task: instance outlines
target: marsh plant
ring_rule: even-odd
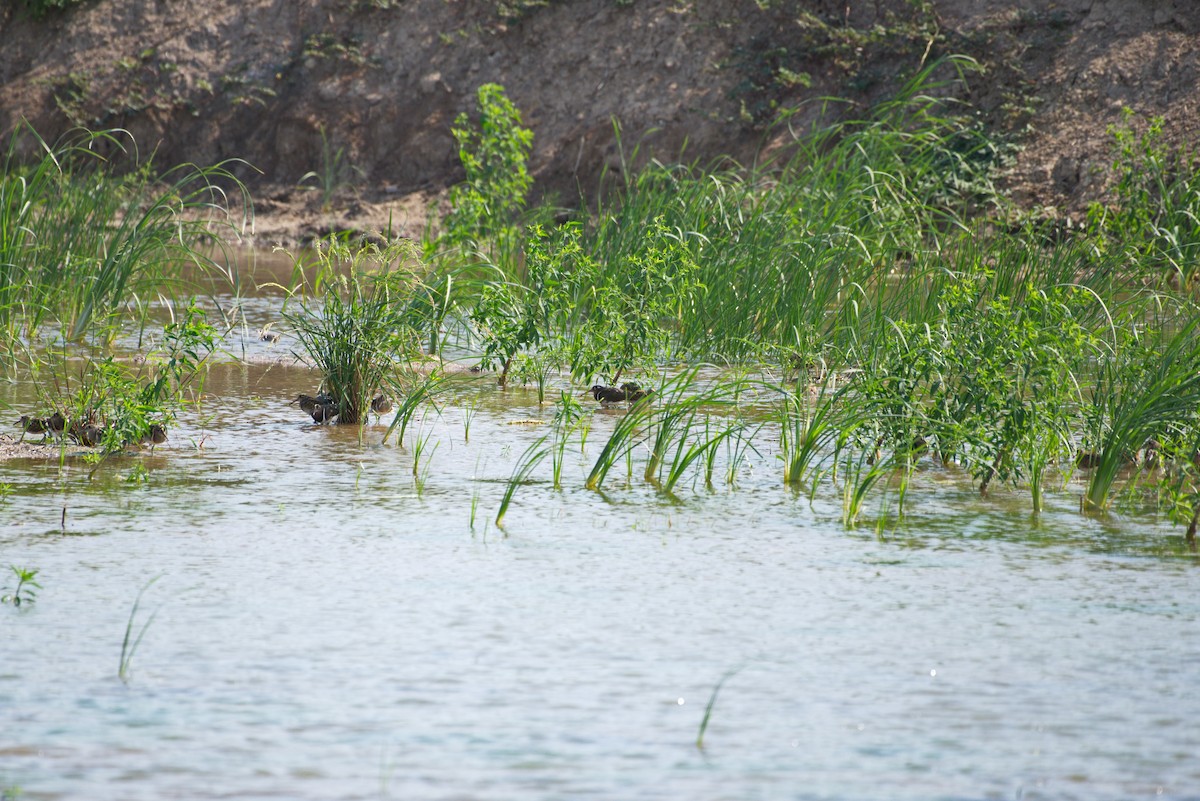
[[[26,568],[10,565],[10,570],[18,580],[13,592],[0,598],[0,603],[10,603],[14,606],[33,603],[36,599],[37,590],[41,589],[41,585],[35,580],[39,570],[35,568]]]
[[[0,334],[11,342],[21,335],[32,337],[48,325],[64,340],[79,343],[89,338],[109,345],[131,310],[144,309],[151,299],[171,295],[184,284],[183,265],[211,274],[225,271],[214,259],[223,257],[225,239],[238,234],[248,215],[249,198],[230,170],[232,162],[203,168],[185,164],[161,171],[152,164],[139,162],[135,144],[124,131],[76,132],[58,143],[47,143],[25,124],[12,133],[0,182]],[[233,205],[223,186],[233,186],[241,194]],[[40,154],[40,159],[30,163],[23,155],[28,149]],[[133,316],[145,324],[144,313]]]
[[[138,365],[112,356],[82,360],[72,359],[68,350],[52,351],[30,361],[42,403],[54,411],[45,421],[48,433],[67,436],[84,445],[98,447],[101,455],[116,453],[132,445],[165,441],[168,429],[182,405],[201,394],[208,363],[221,342],[221,334],[195,305],[190,305],[179,313],[176,320],[164,326],[161,347]]]
[[[152,613],[148,619],[143,623],[135,636],[133,634],[134,627],[143,594],[161,577],[155,577],[145,584],[139,591],[130,612],[122,644],[119,663],[118,676],[122,682],[127,684],[131,675],[131,667],[132,661],[147,631],[157,616],[158,610]]]
[[[372,400],[380,393],[400,392],[399,369],[422,357],[421,342],[429,324],[428,307],[421,302],[420,290],[424,276],[414,245],[405,239],[379,243],[350,243],[345,237],[331,237],[316,245],[313,266],[296,257],[294,275],[294,293],[282,315],[293,328],[305,355],[321,374],[321,390],[333,399],[338,423],[363,425],[368,421]]]
[[[517,489],[528,482],[531,474],[552,449],[545,445],[547,436],[543,436],[534,441],[519,458],[502,497],[495,520],[497,527],[503,528],[503,521]]]

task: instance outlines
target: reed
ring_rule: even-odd
[[[47,324],[53,324],[64,339],[78,343],[89,336],[109,345],[129,307],[145,309],[149,297],[169,296],[186,284],[183,266],[205,273],[226,272],[209,254],[223,254],[225,238],[240,232],[250,210],[249,195],[231,171],[235,160],[204,168],[186,163],[159,172],[151,163],[140,163],[133,139],[124,130],[78,131],[59,143],[49,144],[27,125],[18,126],[11,136],[0,184],[0,327],[11,338],[19,329],[31,336]],[[23,155],[30,150],[40,154],[40,160],[27,164]],[[236,204],[222,186],[234,186]]]
[[[123,639],[119,663],[118,676],[123,683],[128,683],[131,673],[131,663],[141,642],[150,626],[157,616],[159,610],[155,610],[141,627],[136,637],[132,637],[134,624],[143,594],[162,576],[158,576],[150,580],[139,590],[129,616]]]
[[[495,520],[497,527],[503,528],[502,523],[505,516],[518,487],[526,483],[531,474],[551,450],[545,446],[546,436],[542,436],[533,442],[519,458],[504,492]]]
[[[362,425],[368,422],[371,402],[377,392],[395,385],[400,367],[421,354],[420,340],[429,327],[428,308],[417,300],[423,277],[414,245],[406,240],[359,244],[332,236],[315,247],[316,268],[311,277],[302,257],[294,257],[293,294],[281,315],[292,326],[304,352],[321,373],[323,390],[335,399],[338,423]]]

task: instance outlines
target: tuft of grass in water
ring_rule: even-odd
[[[146,632],[157,616],[157,609],[141,627],[136,637],[131,640],[134,624],[143,594],[162,576],[158,576],[152,579],[139,590],[129,616],[122,644],[119,665],[118,676],[123,683],[128,683],[131,673],[131,663]]]
[[[282,316],[292,326],[305,354],[321,372],[323,390],[335,399],[338,423],[364,425],[369,419],[371,401],[377,392],[396,386],[399,368],[420,353],[420,341],[429,327],[429,308],[421,299],[422,276],[415,245],[401,238],[382,244],[355,244],[333,236],[319,243],[314,252],[317,264],[313,278],[300,258],[295,257],[293,297],[287,303],[299,306],[293,310],[285,304]]]
[[[500,527],[518,487],[527,482],[529,476],[551,449],[544,447],[547,437],[544,435],[533,442],[520,457],[507,485],[495,519],[495,524]]]
[[[831,385],[834,373],[828,370],[819,387],[817,398],[810,400],[807,385],[799,381],[791,390],[781,390],[783,397],[778,413],[781,425],[780,458],[784,465],[783,476],[785,484],[801,484],[812,469],[819,468],[818,460],[837,436],[836,426],[839,422],[840,404],[847,387],[835,391]]]
[[[432,430],[427,433],[421,428],[416,431],[412,439],[412,454],[413,460],[412,473],[415,479],[419,479],[419,484],[422,488],[424,484],[423,476],[427,476],[430,468],[429,463],[440,442],[434,442],[432,449],[428,449],[429,442],[433,434]],[[424,473],[420,470],[424,466]]]
[[[598,490],[614,464],[623,456],[630,453],[637,443],[637,438],[641,429],[652,412],[651,405],[643,402],[635,404],[617,423],[597,458],[585,482],[586,489]]]
[[[1158,327],[1145,333],[1146,340],[1122,343],[1120,349],[1102,367],[1091,396],[1092,405],[1089,411],[1094,440],[1098,445],[1096,462],[1084,498],[1085,509],[1100,510],[1107,508],[1112,488],[1123,468],[1148,440],[1175,429],[1183,428],[1195,420],[1200,400],[1200,318],[1192,315],[1174,330]]]
[[[708,459],[706,473],[706,483],[711,485],[712,463],[710,458],[722,441],[742,431],[741,422],[733,422],[725,425],[714,434],[710,433],[710,420],[706,416],[705,425],[705,436],[689,440],[686,434],[679,438],[672,461],[662,482],[662,490],[666,493],[671,494],[675,486],[692,464],[702,457]]]
[[[472,422],[478,410],[478,396],[472,396],[469,400],[462,403],[463,419],[464,442],[469,442],[469,435]]]
[[[701,721],[699,727],[697,737],[695,743],[697,748],[702,750],[704,747],[704,739],[707,728],[720,691],[725,683],[731,678],[741,671],[741,667],[732,669],[723,674],[713,688],[708,701]]]
[[[418,411],[426,404],[431,404],[437,411],[436,397],[446,388],[449,377],[437,370],[423,376],[413,375],[406,382],[396,379],[390,381],[388,385],[401,396],[401,400],[397,406],[394,418],[384,435],[383,442],[398,428],[397,441],[403,446],[405,432]]]

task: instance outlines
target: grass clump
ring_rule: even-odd
[[[316,263],[309,272],[300,260],[295,261],[295,295],[282,316],[294,329],[304,352],[321,374],[321,390],[333,400],[338,423],[366,424],[373,399],[380,393],[400,391],[399,368],[422,355],[421,342],[430,325],[430,307],[422,301],[422,271],[414,244],[406,240],[394,240],[384,243],[351,243],[344,238],[332,237],[318,244],[314,252]]]
[[[0,333],[10,344],[22,336],[33,337],[48,324],[66,341],[81,342],[88,338],[110,345],[130,310],[141,311],[142,325],[148,299],[173,293],[184,284],[182,270],[184,264],[203,272],[221,269],[210,254],[222,252],[223,235],[237,230],[238,221],[230,217],[227,194],[220,185],[233,185],[243,192],[243,206],[249,208],[244,189],[224,164],[208,167],[181,165],[158,173],[150,163],[139,164],[134,144],[123,131],[78,132],[59,143],[49,144],[26,125],[12,133],[0,182]],[[22,155],[29,150],[40,155],[30,164]]]

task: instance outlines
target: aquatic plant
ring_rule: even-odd
[[[849,385],[834,390],[835,373],[827,370],[817,389],[816,397],[812,399],[807,370],[801,370],[801,378],[793,387],[779,388],[782,398],[777,410],[781,429],[779,458],[784,463],[783,478],[786,484],[801,484],[826,453],[831,443],[836,439],[840,410],[839,404]],[[733,484],[731,472],[729,483]]]
[[[383,437],[384,443],[398,427],[397,441],[403,446],[405,432],[418,411],[428,404],[437,409],[436,398],[448,386],[449,376],[436,369],[424,374],[412,371],[388,377],[388,384],[401,396],[394,417]],[[469,418],[465,425],[469,430]]]
[[[695,743],[697,748],[702,750],[704,747],[704,739],[719,692],[728,680],[739,673],[742,668],[740,667],[728,671],[724,673],[714,686],[707,703],[705,709],[703,716],[699,725],[697,737]]]
[[[338,423],[363,425],[368,421],[371,401],[379,391],[396,385],[399,368],[421,354],[420,340],[427,329],[427,307],[414,302],[423,277],[413,243],[399,238],[385,243],[355,243],[333,236],[315,246],[315,274],[310,277],[301,258],[295,258],[294,294],[281,314],[293,328],[305,354],[321,373],[324,393],[332,397]]]
[[[240,230],[250,207],[245,188],[230,171],[234,161],[206,167],[184,164],[158,172],[151,163],[138,163],[136,146],[125,131],[79,132],[52,146],[27,125],[18,126],[11,136],[0,187],[0,334],[11,339],[21,331],[32,337],[47,323],[53,323],[61,337],[75,343],[90,335],[107,344],[114,337],[127,307],[144,307],[148,298],[169,294],[182,283],[184,265],[211,273],[226,272],[214,259],[225,251],[224,239]],[[229,212],[229,196],[221,186],[232,186],[240,193],[241,216]],[[29,166],[20,159],[29,142],[42,158]]]
[[[30,420],[49,434],[73,439],[80,444],[99,448],[103,457],[137,444],[162,442],[181,405],[191,396],[201,393],[206,366],[222,337],[195,305],[190,305],[164,327],[161,348],[136,365],[112,356],[75,360],[68,351],[48,351],[29,361],[42,403],[53,410],[49,417]]]
[[[638,437],[647,419],[654,412],[651,403],[641,402],[634,404],[617,422],[604,445],[585,481],[586,489],[598,490],[614,464],[624,456],[629,455],[638,442]]]
[[[39,571],[36,567],[32,569],[10,565],[10,569],[17,579],[17,586],[11,594],[0,597],[0,603],[10,603],[15,606],[32,603],[36,600],[36,591],[42,587],[35,579]]]
[[[118,672],[118,676],[122,682],[127,684],[131,673],[131,664],[136,651],[150,626],[157,616],[159,610],[155,610],[141,627],[136,637],[131,640],[134,623],[144,592],[150,588],[161,576],[157,576],[146,583],[139,591],[130,612],[122,644]]]
[[[500,527],[517,489],[528,481],[529,476],[551,450],[545,446],[546,436],[542,436],[536,440],[529,446],[518,460],[513,472],[506,486],[495,520],[495,524]]]
[[[1179,319],[1161,319],[1143,329],[1137,324],[1116,329],[1117,340],[1110,356],[1101,363],[1086,412],[1088,431],[1086,441],[1096,456],[1084,500],[1086,509],[1101,510],[1108,506],[1112,487],[1124,466],[1140,451],[1149,439],[1163,436],[1173,430],[1185,430],[1194,424],[1200,404],[1200,315],[1185,307],[1186,315]]]

